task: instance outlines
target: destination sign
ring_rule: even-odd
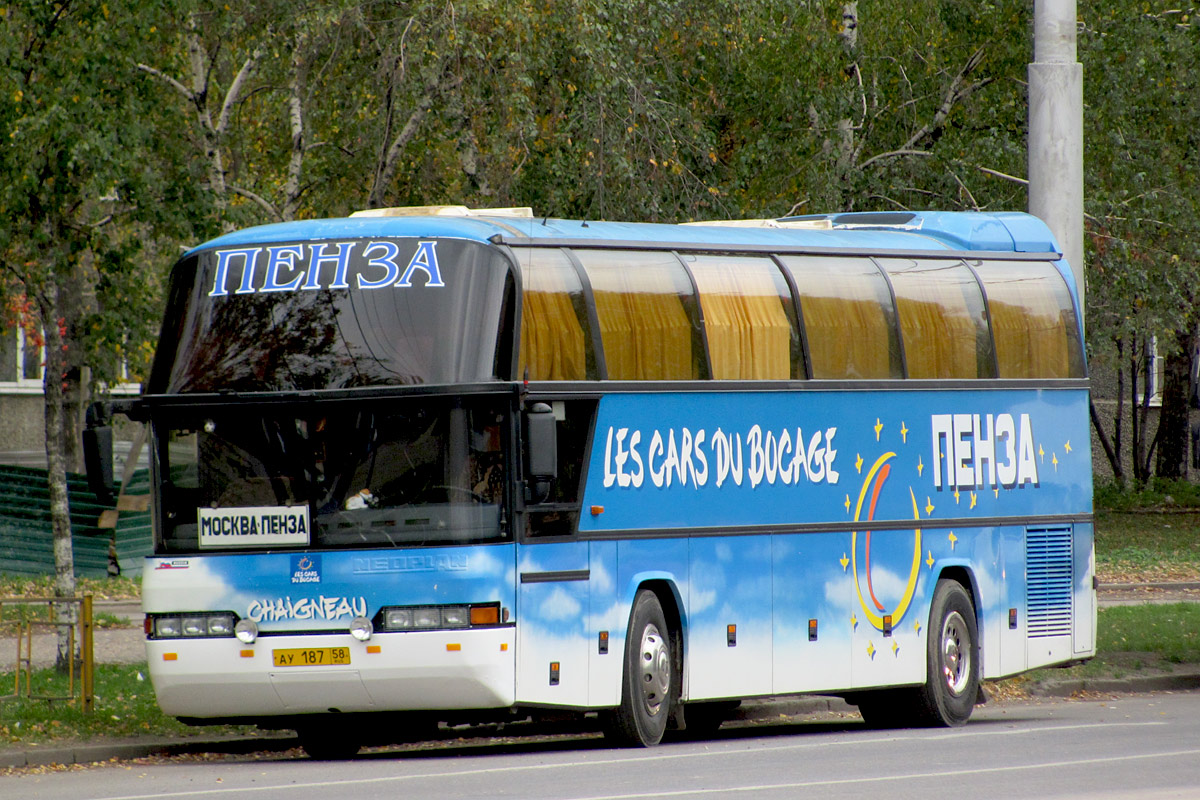
[[[309,509],[306,505],[285,507],[244,507],[215,509],[202,507],[198,509],[199,535],[199,544],[201,548],[253,547],[258,548],[280,545],[307,545],[310,541]]]

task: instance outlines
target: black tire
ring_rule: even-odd
[[[932,726],[959,727],[968,721],[979,694],[979,653],[977,624],[974,605],[970,596],[960,583],[944,578],[936,586],[931,606],[927,645],[927,681],[916,694],[916,723]]]
[[[855,694],[846,698],[847,702],[856,705],[861,716],[868,727],[879,729],[888,729],[909,726],[914,722],[917,689],[912,688],[870,691]]]
[[[683,709],[686,728],[678,732],[678,738],[684,740],[693,740],[709,737],[716,733],[722,724],[733,716],[741,704],[741,700],[722,700],[718,701],[710,701],[688,702]]]
[[[672,638],[659,600],[651,590],[640,590],[635,599],[627,631],[621,706],[603,715],[605,737],[618,746],[647,747],[659,744],[667,727],[674,699],[674,688]]]
[[[354,757],[362,747],[359,738],[342,726],[319,726],[315,725],[302,728],[297,731],[301,746],[312,760],[344,760]]]

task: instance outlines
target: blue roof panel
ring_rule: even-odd
[[[1044,222],[1024,213],[916,212],[905,225],[871,224],[869,214],[854,214],[855,225],[836,225],[830,230],[590,221],[544,218],[417,216],[339,218],[288,222],[254,227],[227,234],[202,245],[200,249],[295,241],[382,237],[455,238],[483,242],[498,234],[515,245],[523,238],[605,242],[643,242],[727,246],[749,245],[908,251],[931,250],[1058,253],[1058,246]]]

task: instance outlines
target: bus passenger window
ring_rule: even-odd
[[[986,291],[1001,378],[1080,378],[1086,376],[1078,323],[1069,292],[1063,278],[1050,262],[993,261],[973,263]]]
[[[797,323],[788,285],[773,261],[760,256],[683,256],[698,287],[714,380],[785,380],[804,377]]]
[[[805,333],[812,378],[832,380],[847,379],[883,379],[903,377],[900,343],[891,295],[885,277],[870,260],[862,258],[783,256],[780,260],[793,276],[800,296],[801,322]]]
[[[880,264],[891,279],[903,338],[907,376],[916,379],[971,379],[996,377],[995,358],[980,286],[968,267],[959,260],[878,259]]]
[[[694,380],[707,378],[707,367],[692,287],[684,268],[671,252],[577,250],[575,254],[584,266],[592,291],[600,327],[608,380]]]
[[[515,251],[522,277],[522,314],[517,378],[524,378],[527,368],[529,380],[593,380],[598,378],[582,285],[576,270],[562,250],[529,249]]]

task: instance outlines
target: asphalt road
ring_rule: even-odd
[[[647,798],[785,798],[886,797],[890,799],[966,796],[976,800],[996,798],[1200,798],[1200,691],[1087,701],[1053,701],[985,706],[963,730],[867,730],[856,718],[827,716],[821,720],[725,729],[712,739],[636,750],[613,750],[595,738],[448,744],[434,751],[377,751],[347,762],[312,762],[292,752],[265,758],[237,757],[215,763],[180,760],[163,763],[138,762],[70,771],[0,777],[0,797],[45,800],[68,797],[98,800],[135,800],[219,797],[223,800],[327,800],[331,798],[506,798],[574,800],[643,800]]]

